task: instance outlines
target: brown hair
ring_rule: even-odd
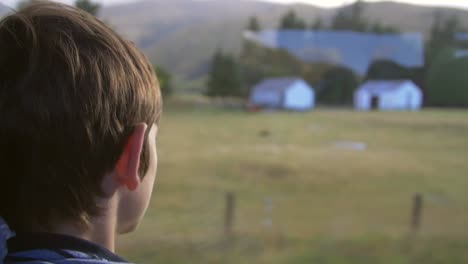
[[[0,24],[0,214],[16,231],[30,231],[35,228],[48,229],[55,221],[72,220],[83,223],[91,216],[98,215],[100,210],[95,203],[96,197],[102,196],[101,183],[104,175],[113,169],[128,137],[136,124],[143,122],[150,126],[160,121],[161,99],[159,87],[153,68],[143,54],[131,43],[123,39],[106,25],[87,13],[65,5],[43,1],[35,2],[25,8],[4,18]],[[140,176],[147,170],[149,157],[148,148],[145,143],[140,164]]]

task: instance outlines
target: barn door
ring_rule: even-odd
[[[371,99],[371,110],[378,110],[379,108],[379,97],[377,96],[372,96]]]

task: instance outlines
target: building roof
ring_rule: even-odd
[[[269,78],[262,81],[253,87],[253,91],[258,92],[269,92],[282,93],[287,89],[293,84],[298,81],[300,81],[303,79],[292,77],[285,77],[281,78]]]
[[[387,59],[407,67],[420,67],[424,65],[424,41],[422,33],[386,34],[375,34],[346,31],[322,31],[300,30],[264,30],[259,32],[245,31],[244,38],[270,48],[280,49],[285,49],[301,60],[308,63],[327,63],[349,67],[358,74],[364,75],[373,61],[380,59]]]
[[[397,90],[402,87],[402,85],[407,83],[411,83],[415,85],[412,81],[408,80],[372,80],[366,82],[360,86],[358,90],[361,91],[366,91],[373,94],[380,94]]]

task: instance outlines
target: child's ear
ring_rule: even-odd
[[[130,190],[135,190],[139,186],[140,182],[140,178],[138,172],[140,157],[142,152],[147,125],[145,123],[137,124],[128,139],[117,163],[114,170],[114,174],[116,178],[116,182],[121,186],[126,186]]]

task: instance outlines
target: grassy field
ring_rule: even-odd
[[[135,233],[120,237],[118,252],[125,257],[138,263],[440,263],[468,263],[468,111],[440,110],[429,110],[413,113],[363,113],[346,110],[319,109],[308,113],[250,113],[209,108],[186,107],[179,109],[169,105],[163,119],[158,140],[159,158],[159,171],[152,203],[143,223]],[[225,192],[233,192],[236,196],[236,206],[233,238],[228,240],[223,237],[223,214]],[[415,236],[409,236],[409,226],[413,195],[418,192],[424,195],[424,205],[420,232]]]

